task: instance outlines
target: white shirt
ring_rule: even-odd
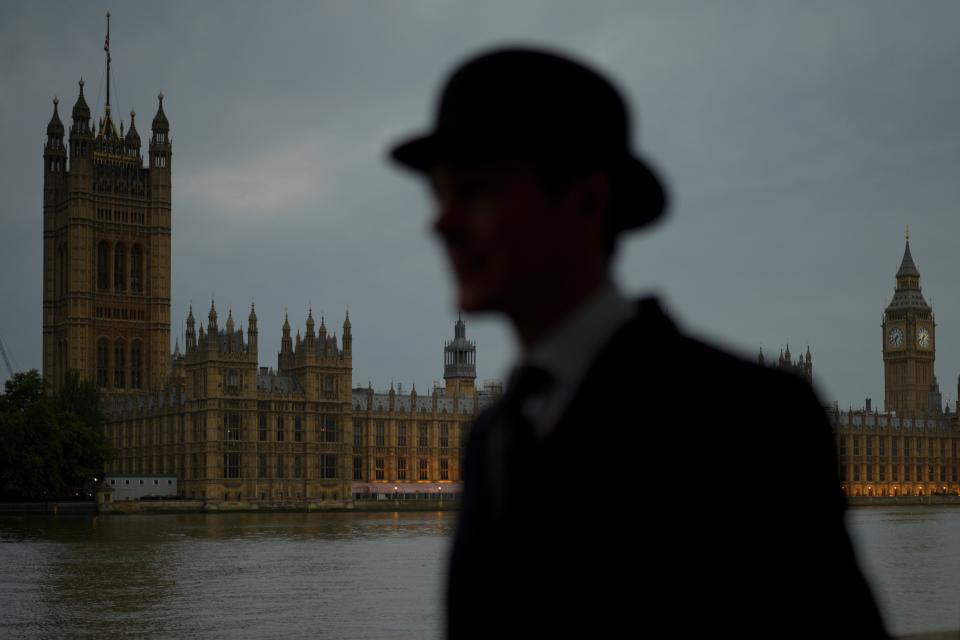
[[[521,359],[522,364],[536,366],[550,373],[555,382],[546,392],[532,397],[524,405],[523,410],[541,438],[548,435],[569,405],[590,367],[602,349],[622,326],[626,324],[635,312],[634,306],[625,298],[613,282],[608,281],[585,300],[548,334],[523,353]]]

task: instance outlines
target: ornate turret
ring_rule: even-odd
[[[152,123],[152,135],[149,146],[151,177],[155,186],[165,186],[167,191],[164,195],[169,199],[169,173],[172,154],[172,147],[169,132],[169,123],[163,109],[163,102],[164,96],[162,92],[158,96],[158,109]]]
[[[476,375],[476,344],[466,339],[465,324],[460,316],[455,324],[455,339],[446,343],[444,350],[444,377],[446,384],[447,393],[451,395],[473,395]]]
[[[345,319],[343,325],[343,336],[342,341],[343,353],[345,357],[350,357],[352,350],[352,326],[349,317],[349,310],[347,310]]]
[[[71,185],[76,187],[89,182],[92,169],[91,165],[93,133],[90,127],[90,110],[84,98],[84,82],[82,77],[79,82],[80,89],[78,98],[72,110],[72,123],[69,135],[70,147],[69,151],[70,157],[70,163]]]
[[[85,100],[83,88],[85,83],[82,77],[79,81],[80,91],[72,111],[73,126],[70,133],[84,134],[91,135],[92,133],[89,126],[91,115],[90,109]]]
[[[308,354],[313,355],[315,354],[317,346],[316,342],[315,323],[312,314],[312,307],[308,309],[308,315],[306,321],[306,332],[304,340],[304,346]]]
[[[51,148],[51,142],[59,141],[59,147],[63,147],[63,138],[65,134],[64,126],[59,117],[58,110],[59,99],[55,96],[53,100],[54,108],[53,113],[47,127],[48,143],[48,148]]]
[[[218,329],[217,326],[217,320],[218,316],[215,308],[215,304],[212,299],[210,310],[208,314],[208,325],[207,329],[208,333],[216,333]]]
[[[130,115],[131,119],[129,128],[124,139],[124,145],[129,155],[140,157],[141,139],[135,125],[135,118],[136,114],[134,110],[131,110]]]
[[[288,316],[285,312],[285,319],[282,327],[281,350],[278,356],[278,371],[282,372],[291,369],[294,363],[293,343],[291,337],[291,328],[289,322]]]
[[[45,188],[51,191],[48,197],[56,198],[54,191],[62,190],[67,168],[66,157],[66,149],[64,145],[64,127],[58,115],[58,105],[59,101],[55,96],[53,100],[54,108],[53,113],[47,127],[47,140],[44,146]]]
[[[233,334],[235,329],[235,325],[232,316],[232,307],[228,311],[228,318],[226,322],[226,332],[229,334]]]
[[[219,332],[217,322],[217,314],[213,301],[211,301],[211,308],[208,314],[207,339],[207,347],[208,351],[214,351],[219,349]]]
[[[789,372],[804,378],[808,383],[812,384],[812,359],[809,346],[807,346],[806,353],[800,355],[796,362],[792,361],[792,356],[788,344],[785,351],[781,348],[779,355],[776,362],[770,361],[769,365],[773,368]],[[761,347],[758,357],[758,363],[765,366],[767,363]]]
[[[257,317],[255,311],[254,305],[252,302],[250,313],[248,317],[248,348],[251,353],[256,353],[258,348],[258,338]]]
[[[188,355],[197,347],[195,328],[195,320],[192,311],[192,303],[189,308],[188,316],[186,322],[186,351]]]
[[[151,129],[154,134],[167,133],[169,132],[169,122],[163,109],[164,94],[161,91],[158,95],[158,109],[153,120]],[[159,142],[164,140],[156,140],[157,136],[155,134],[154,139]]]

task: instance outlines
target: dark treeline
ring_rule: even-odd
[[[81,497],[92,488],[94,477],[101,477],[105,463],[113,453],[102,437],[103,415],[100,406],[100,394],[93,381],[80,381],[77,372],[69,372],[62,388],[57,394],[48,394],[46,384],[37,370],[16,374],[6,382],[5,394],[0,397],[0,500],[45,500]]]

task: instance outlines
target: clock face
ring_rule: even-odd
[[[902,329],[898,327],[893,327],[895,328],[891,329],[888,335],[888,342],[892,347],[897,348],[902,347],[904,339],[904,334]]]
[[[925,348],[930,348],[931,342],[930,331],[928,327],[920,326],[917,331],[917,342],[920,347]]]

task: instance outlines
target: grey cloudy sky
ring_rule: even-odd
[[[431,206],[423,186],[384,162],[389,143],[428,125],[436,88],[452,64],[480,48],[503,43],[538,43],[569,50],[607,70],[625,91],[640,122],[634,145],[660,168],[672,188],[673,206],[668,222],[624,242],[615,270],[628,293],[657,292],[685,328],[754,358],[758,347],[774,356],[788,340],[795,355],[809,343],[823,399],[856,406],[868,395],[882,404],[881,313],[892,292],[907,224],[925,295],[937,312],[937,378],[952,405],[960,368],[960,298],[957,294],[960,116],[960,4],[949,2],[722,2],[410,2],[269,3],[216,2],[4,2],[0,7],[0,223],[0,336],[19,369],[41,366],[42,144],[56,94],[66,123],[82,76],[92,110],[102,115],[104,13],[111,10],[116,114],[136,109],[138,128],[145,140],[161,89],[173,139],[173,334],[180,333],[190,300],[204,319],[213,294],[222,319],[230,306],[243,324],[253,298],[260,318],[261,365],[275,365],[284,310],[302,330],[309,304],[338,333],[348,305],[354,330],[354,382],[383,389],[393,381],[425,391],[442,376],[442,345],[452,334],[456,312],[442,254],[427,232]],[[468,336],[477,341],[479,377],[502,377],[513,355],[513,338],[497,317],[467,317]],[[704,383],[694,361],[683,384],[694,401]]]

